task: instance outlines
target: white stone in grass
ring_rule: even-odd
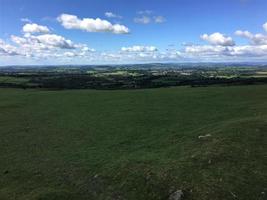
[[[205,134],[207,135],[201,135],[197,137],[200,139],[210,137],[211,137],[211,134]]]
[[[182,200],[183,195],[183,191],[182,190],[178,190],[174,192],[170,195],[168,200]]]

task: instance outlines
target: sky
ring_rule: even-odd
[[[41,65],[64,64],[115,64],[134,63],[171,62],[267,62],[267,0],[127,0],[0,0],[0,65]]]

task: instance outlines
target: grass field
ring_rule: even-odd
[[[29,82],[29,79],[25,78],[20,78],[22,77],[16,78],[18,77],[4,76],[0,76],[0,83],[12,83],[17,84],[15,83],[20,84]]]
[[[267,200],[267,86],[259,86],[204,87],[200,88],[181,87],[140,90],[108,91],[80,90],[49,91],[39,90],[0,89],[0,200],[83,200],[87,199],[106,200],[155,200],[160,199],[167,200],[171,192],[180,189],[184,191],[184,200]],[[200,138],[197,136],[208,134],[209,137]]]

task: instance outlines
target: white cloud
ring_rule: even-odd
[[[45,35],[32,36],[34,40],[35,39],[39,41],[38,42],[42,43],[49,46],[57,47],[63,49],[74,49],[75,47],[75,46],[71,40],[68,40],[66,39],[62,36],[54,34],[43,34]]]
[[[18,45],[23,45],[27,43],[27,39],[13,35],[11,35],[11,41],[12,41]]]
[[[159,52],[157,55],[156,53],[157,59],[169,61],[167,60],[181,60],[182,58],[182,54],[181,52],[174,49],[170,49],[172,50],[168,50],[164,52]]]
[[[162,23],[166,21],[166,19],[162,16],[155,16],[154,19],[155,23]]]
[[[134,18],[134,22],[136,23],[145,24],[149,24],[151,22],[151,18],[147,16],[140,16],[142,17],[138,17]]]
[[[83,46],[85,47],[82,47],[81,51],[84,52],[95,52],[97,50],[87,47],[88,46]]]
[[[84,44],[76,44],[70,40],[60,35],[47,33],[35,35],[31,33],[25,33],[22,37],[11,35],[10,39],[16,46],[12,49],[13,55],[15,51],[17,55],[28,57],[37,58],[50,58],[54,57],[55,58],[67,56],[69,57],[80,56],[85,56],[96,50],[91,49]],[[4,52],[1,47],[1,55]],[[9,52],[11,55],[11,47],[9,47],[10,51]],[[7,52],[5,44],[5,53]],[[72,54],[65,52],[68,50],[67,52],[72,52]]]
[[[130,31],[126,26],[118,24],[111,24],[109,21],[100,19],[101,18],[92,19],[94,18],[87,18],[79,19],[77,16],[73,15],[65,14],[61,14],[57,19],[62,25],[64,27],[67,29],[76,29],[83,30],[89,32],[109,32],[117,34],[126,34],[130,32]]]
[[[264,25],[263,23],[263,27],[266,32],[267,32],[267,21]]]
[[[32,26],[25,31],[23,36],[18,36],[12,35],[10,38],[12,43],[10,43],[0,40],[0,60],[4,60],[16,58],[25,59],[25,63],[31,60],[38,60],[42,61],[51,59],[51,63],[65,62],[76,63],[122,63],[145,62],[170,61],[240,61],[267,60],[267,33],[262,33],[254,34],[248,31],[236,31],[235,35],[243,37],[248,39],[250,43],[246,45],[236,45],[232,38],[219,33],[207,34],[203,34],[201,38],[210,43],[206,45],[193,45],[195,44],[186,45],[180,50],[176,50],[175,47],[162,51],[158,50],[155,46],[135,45],[136,46],[122,47],[118,52],[98,52],[84,44],[77,44],[70,40],[60,35],[50,33],[49,30],[39,29],[40,25],[36,24],[38,28]],[[80,20],[77,16],[71,15],[61,15],[58,19],[66,29],[79,29],[87,31],[121,33],[120,29],[106,20],[85,18]],[[144,23],[159,23],[165,19],[157,19],[152,13],[146,16],[138,15],[138,18],[148,17],[150,21]],[[267,27],[267,22],[262,28]]]
[[[142,24],[157,23],[162,23],[166,21],[166,19],[162,16],[152,16],[142,15],[144,16],[139,16],[134,18],[134,22],[137,23]]]
[[[66,39],[62,36],[54,34],[45,34],[36,36],[34,35],[27,35],[27,34],[23,36],[25,37],[20,37],[12,35],[11,38],[12,41],[18,45],[28,49],[51,49],[55,48],[64,49],[73,49],[79,46],[77,45],[76,45],[70,40]]]
[[[260,57],[267,56],[267,45],[260,45],[256,46],[252,45],[243,45],[241,46],[235,46],[235,47],[231,49],[230,55],[234,56],[249,57]]]
[[[99,60],[107,62],[119,62],[123,63],[136,62],[151,62],[170,61],[180,60],[182,59],[181,54],[182,53],[176,50],[160,52],[162,51],[143,51],[143,48],[136,48],[136,50],[132,51],[123,51],[119,53],[118,52],[108,53],[104,52],[100,54],[97,58]]]
[[[260,33],[254,34],[250,33],[252,32],[247,31],[237,30],[235,33],[235,35],[249,39],[251,44],[256,45],[267,45],[267,35],[265,34]],[[267,21],[266,23],[262,25],[263,29],[267,32]]]
[[[151,10],[142,10],[137,12],[137,16],[132,20],[136,23],[142,24],[157,23],[157,24],[165,22],[166,20],[163,16],[159,15],[155,15],[155,12]]]
[[[11,56],[18,55],[17,50],[17,48],[4,42],[4,41],[0,39],[0,56]]]
[[[48,33],[51,31],[48,28],[48,27],[40,25],[33,23],[27,23],[29,24],[25,24],[23,27],[23,32],[28,33]]]
[[[105,12],[105,16],[109,18],[117,18],[121,19],[122,17],[122,16],[115,14],[111,12]]]
[[[121,51],[126,52],[153,52],[157,51],[157,48],[154,46],[139,46],[135,45],[137,46],[127,47],[123,47],[122,46]]]
[[[259,46],[251,45],[230,46],[224,46],[204,45],[191,45],[193,46],[189,46],[185,47],[184,53],[185,56],[189,56],[198,57],[199,59],[207,57],[208,58],[212,59],[217,57],[222,59],[227,57],[228,58],[238,58],[240,59],[248,57],[260,57],[267,56],[267,45],[257,45]]]
[[[206,34],[201,35],[201,39],[202,39],[208,42],[213,45],[228,46],[234,46],[235,44],[235,43],[232,38],[224,35],[218,32],[214,33],[210,35]]]
[[[32,23],[32,21],[30,19],[26,18],[21,18],[21,20],[20,18],[21,22]]]
[[[64,56],[69,57],[75,57],[77,55],[73,52],[66,52],[65,51]]]
[[[24,59],[26,63],[29,61],[38,60],[42,61],[50,59],[56,62],[60,60],[64,60],[64,58],[79,59],[92,56],[92,54],[98,53],[93,49],[89,48],[86,44],[77,44],[66,38],[60,35],[53,34],[47,33],[40,33],[35,36],[36,31],[32,31],[30,32],[25,32],[23,36],[19,36],[13,35],[10,36],[10,41],[14,43],[13,45],[7,43],[0,39],[0,55],[1,59],[6,58],[10,56],[16,56],[16,59]]]
[[[243,31],[239,30],[235,32],[235,35],[248,38],[252,38],[253,36],[253,34],[248,31]]]
[[[264,35],[260,33],[256,34],[253,34],[248,31],[243,31],[239,30],[234,33],[238,36],[239,36],[249,39],[252,44],[255,45],[263,45],[267,44],[267,35]]]
[[[185,49],[185,53],[198,56],[203,56],[220,55],[227,54],[228,50],[228,48],[224,46],[205,45],[204,45],[192,45],[190,46],[186,46]]]

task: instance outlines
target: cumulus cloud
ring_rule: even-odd
[[[242,46],[237,46],[231,49],[230,55],[233,56],[250,57],[262,57],[267,55],[267,45],[261,45],[257,46],[251,45],[240,45]]]
[[[65,49],[74,49],[75,47],[75,46],[71,40],[68,40],[66,39],[62,36],[54,34],[43,34],[45,35],[33,36],[32,35],[33,39],[35,39],[40,43],[42,43],[46,45],[60,48]]]
[[[50,31],[48,27],[40,25],[33,23],[27,23],[29,24],[25,24],[22,29],[24,31],[22,32],[29,33],[49,33]]]
[[[121,51],[126,52],[153,52],[157,51],[157,48],[154,46],[139,46],[135,45],[137,46],[127,47],[123,47],[122,46]]]
[[[192,55],[199,56],[203,56],[220,55],[225,55],[229,52],[229,48],[224,46],[205,45],[190,45],[185,47],[185,53]]]
[[[39,24],[38,27],[33,26],[28,30],[26,26],[23,36],[10,35],[10,39],[15,46],[4,43],[1,39],[0,48],[0,55],[6,54],[13,55],[17,55],[26,57],[37,58],[53,58],[51,57],[57,58],[67,56],[65,57],[85,56],[95,51],[95,50],[88,47],[84,44],[77,44],[70,40],[60,35],[49,33],[45,33],[48,31],[41,30]],[[72,54],[65,52],[72,52]],[[23,28],[25,29],[25,25]]]
[[[249,43],[246,45],[236,45],[232,38],[221,33],[216,32],[210,35],[206,34],[201,35],[201,38],[209,43],[205,45],[197,45],[193,43],[188,43],[178,50],[173,46],[163,51],[159,50],[154,46],[137,45],[126,47],[122,47],[120,51],[98,52],[84,44],[78,44],[60,35],[54,34],[45,26],[34,24],[29,22],[28,28],[26,24],[23,28],[23,35],[19,36],[11,35],[9,43],[0,39],[0,57],[18,56],[19,58],[26,57],[30,59],[50,59],[54,62],[60,61],[64,62],[68,61],[80,63],[84,62],[107,63],[151,62],[164,61],[214,61],[237,60],[239,61],[267,60],[267,33],[260,33],[254,34],[248,31],[237,30],[235,35],[248,39]],[[63,14],[57,18],[66,29],[78,29],[93,32],[108,32],[121,34],[128,32],[122,30],[119,24],[112,24],[106,20],[85,18],[81,19],[74,15]],[[155,15],[148,12],[142,12],[136,17],[141,20],[135,22],[144,24],[151,23],[161,23],[165,21],[164,17]],[[267,32],[267,23],[262,26]]]
[[[30,35],[24,35],[24,37],[20,37],[12,35],[11,38],[12,41],[18,45],[19,45],[25,48],[40,49],[50,49],[54,48],[67,49],[73,49],[77,47],[71,40],[66,39],[62,36],[54,34],[49,34],[37,35],[37,36],[28,34]]]
[[[87,18],[79,19],[77,16],[68,14],[61,14],[57,19],[62,25],[64,27],[67,29],[76,29],[83,30],[89,32],[108,32],[116,34],[126,34],[130,32],[129,28],[126,27],[126,26],[118,24],[111,24],[109,21],[100,19],[101,18],[92,19],[94,18]]]
[[[70,40],[66,39],[62,36],[54,34],[44,34],[42,35],[37,35],[39,36],[31,35],[25,35],[22,37],[12,35],[11,37],[11,41],[17,46],[17,51],[19,55],[30,57],[61,57],[68,56],[66,57],[84,56],[91,53],[91,52],[95,52],[95,50],[88,47],[84,44],[76,44],[74,43]],[[65,53],[68,52],[70,53]]]
[[[73,52],[66,52],[65,51],[64,56],[69,57],[75,57],[77,55]]]
[[[6,43],[2,40],[0,38],[0,55],[5,56],[11,56],[18,55],[17,50],[18,49],[14,46],[10,45]]]
[[[27,40],[25,38],[16,36],[15,35],[11,35],[11,40],[15,43],[19,45],[23,45],[27,43]]]
[[[235,33],[235,35],[242,37],[243,37],[249,40],[252,45],[267,45],[267,35],[265,34],[260,33],[254,34],[248,31],[237,30]],[[267,21],[266,23],[262,25],[263,28],[266,32],[267,30]]]
[[[162,61],[172,61],[179,60],[183,57],[181,57],[181,52],[177,51],[178,50],[166,51],[159,51],[156,47],[152,46],[144,46],[134,45],[136,46],[128,47],[122,47],[120,52],[104,52],[98,53],[91,55],[89,59],[92,61],[96,60],[98,61],[110,63],[114,62],[117,63],[141,62]]]
[[[235,35],[247,38],[252,38],[253,36],[253,34],[248,31],[244,31],[238,30],[235,32]]]
[[[201,35],[201,39],[202,39],[208,42],[213,45],[228,46],[234,46],[235,44],[235,43],[232,38],[224,35],[218,32],[214,33],[210,35],[206,34]]]
[[[260,33],[256,34],[252,34],[252,33],[248,31],[243,31],[239,30],[235,32],[235,35],[249,39],[252,44],[255,45],[263,45],[267,44],[267,35],[264,35]]]
[[[81,51],[84,52],[95,52],[96,50],[92,48],[90,48],[86,46],[85,46],[83,47],[82,47]]]
[[[222,59],[227,57],[228,58],[239,58],[239,59],[247,57],[262,57],[267,56],[267,45],[257,45],[259,46],[251,45],[230,46],[224,46],[204,45],[194,45],[190,46],[186,46],[184,52],[185,52],[185,56],[191,56],[200,58],[206,58],[206,57],[211,59],[218,58]]]
[[[109,18],[117,18],[121,19],[122,17],[122,16],[115,14],[111,12],[105,12],[105,16]]]
[[[144,49],[142,48],[136,48],[136,50],[134,51],[123,51],[120,53],[117,52],[109,53],[104,52],[99,55],[98,59],[101,59],[102,61],[113,62],[129,62],[148,62],[155,61],[153,62],[168,61],[182,60],[181,52],[177,51],[178,50],[168,51],[144,51],[139,49]]]
[[[267,32],[267,21],[264,25],[263,23],[263,27],[266,32]]]

